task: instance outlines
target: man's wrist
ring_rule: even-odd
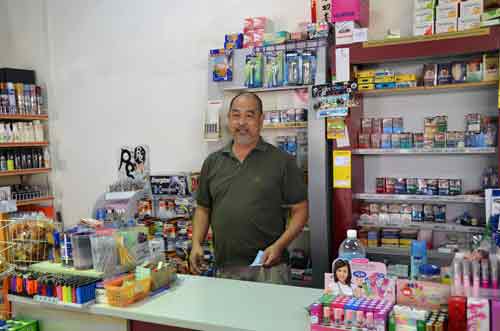
[[[200,247],[201,248],[202,246],[200,242],[198,241],[193,240],[192,243],[192,247],[196,247],[196,248]]]

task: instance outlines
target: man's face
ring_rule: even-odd
[[[234,139],[235,143],[245,145],[257,142],[260,136],[260,132],[262,128],[264,116],[259,110],[257,101],[252,96],[240,96],[233,102],[233,106],[228,115],[229,125],[229,129]]]

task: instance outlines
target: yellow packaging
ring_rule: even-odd
[[[484,54],[483,57],[483,76],[484,74],[483,80],[486,81],[494,81],[498,79],[499,79],[499,55],[497,54]]]
[[[365,90],[373,90],[375,89],[375,85],[373,84],[361,84],[359,85],[358,86],[358,90],[362,91]]]
[[[416,75],[414,74],[397,74],[396,77],[396,82],[403,82],[416,81]]]
[[[411,245],[412,239],[400,239],[399,242],[400,246],[403,247],[410,247]]]
[[[357,78],[367,78],[374,77],[375,75],[375,71],[371,70],[365,70],[357,72]]]
[[[382,241],[381,240],[383,246],[386,245],[393,245],[398,246],[400,242],[400,239],[393,239],[387,238],[383,238]]]
[[[367,84],[374,83],[374,78],[372,77],[368,77],[366,78],[358,78],[358,84]]]
[[[393,76],[385,76],[381,77],[376,77],[375,79],[375,83],[388,83],[395,82],[395,77]]]

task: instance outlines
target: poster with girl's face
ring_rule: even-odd
[[[339,258],[332,263],[332,273],[325,274],[325,292],[334,296],[351,296],[358,297],[375,298],[387,300],[395,302],[395,280],[387,276],[387,269],[384,263],[372,262],[366,259],[355,259],[351,261]]]

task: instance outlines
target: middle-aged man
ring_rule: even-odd
[[[190,263],[194,273],[199,273],[203,250],[201,245],[211,223],[214,234],[215,256],[219,277],[253,281],[286,284],[289,279],[289,270],[287,264],[287,247],[301,232],[307,220],[308,210],[304,173],[297,166],[294,158],[270,144],[263,141],[260,135],[264,120],[262,101],[255,93],[244,93],[235,97],[231,102],[228,114],[229,127],[233,140],[224,148],[210,155],[204,162],[201,173],[197,201],[198,206],[193,220],[193,245],[190,257]],[[249,267],[260,250],[265,251],[261,260],[263,267]],[[290,224],[285,228],[289,208],[291,216]]]

